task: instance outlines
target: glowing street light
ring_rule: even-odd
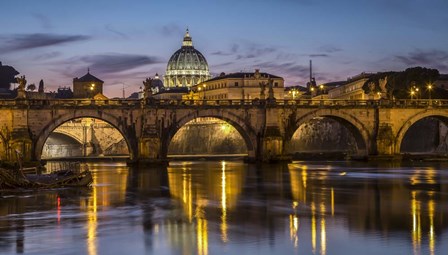
[[[321,99],[323,99],[323,96],[324,86],[322,83],[319,87],[321,91]]]
[[[206,99],[206,84],[203,84],[204,94],[204,99]]]
[[[431,100],[431,96],[432,84],[429,84],[427,85],[428,93],[429,100]]]

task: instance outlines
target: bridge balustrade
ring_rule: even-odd
[[[176,99],[156,99],[150,98],[145,101],[137,99],[108,99],[104,100],[84,99],[17,99],[19,100],[11,99],[0,100],[0,107],[22,106],[35,107],[53,106],[70,107],[89,107],[93,106],[100,107],[141,107],[141,105],[154,106],[188,106],[192,107],[205,106],[217,107],[222,106],[262,106],[266,105],[275,106],[291,106],[314,107],[382,107],[407,108],[448,107],[448,100],[442,99],[404,99],[390,100],[386,99],[376,100],[318,99],[275,100],[245,99],[204,100],[194,100],[190,99],[186,100]]]

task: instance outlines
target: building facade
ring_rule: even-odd
[[[80,78],[74,78],[73,81],[73,97],[76,98],[93,98],[95,95],[104,93],[103,92],[103,87],[104,81],[101,80],[91,74],[89,70],[88,69],[88,73]]]
[[[273,97],[276,99],[284,99],[284,79],[281,77],[266,73],[261,73],[258,69],[253,72],[245,72],[226,74],[223,73],[219,76],[200,83],[192,87],[193,94],[194,98],[213,100],[236,99],[269,99],[270,84],[271,82]]]
[[[348,79],[345,83],[338,86],[328,91],[328,99],[333,99],[354,100],[364,100],[369,99],[367,94],[364,91],[362,87],[372,74],[368,73],[362,73],[358,75]],[[374,98],[377,99],[379,98]]]
[[[207,61],[206,60],[202,53],[195,49],[193,45],[192,39],[187,28],[187,30],[182,43],[182,47],[173,54],[169,60],[164,78],[164,83],[165,87],[190,87],[207,80],[211,78]]]

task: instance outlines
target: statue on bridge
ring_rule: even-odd
[[[261,82],[259,83],[260,89],[260,99],[265,99],[265,98],[266,83],[265,82]]]
[[[26,93],[25,88],[27,81],[24,75],[23,76],[16,78],[16,80],[19,85],[17,89],[17,95],[16,99],[25,99],[26,97]]]
[[[389,97],[386,85],[387,85],[388,81],[388,77],[386,75],[383,79],[379,79],[379,85],[381,94],[381,98],[385,99],[389,98]]]
[[[150,78],[146,78],[145,82],[144,80],[143,82],[144,88],[143,93],[144,91],[144,95],[143,98],[146,99],[152,96],[152,79]]]
[[[269,88],[268,93],[268,100],[275,100],[273,86],[273,79],[269,78],[268,79],[268,84]]]

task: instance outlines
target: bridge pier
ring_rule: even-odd
[[[19,129],[12,130],[10,140],[6,142],[8,142],[8,150],[7,154],[10,157],[6,159],[11,162],[15,162],[19,160],[24,162],[28,162],[33,160],[33,144],[32,140],[29,135],[28,129],[24,128],[19,128]],[[22,157],[19,159],[16,157]]]
[[[146,163],[155,163],[161,161],[162,161],[161,152],[162,149],[161,142],[160,138],[155,136],[151,136],[147,137],[143,137],[139,139],[138,144],[138,155],[137,159],[139,162]]]
[[[277,161],[285,159],[283,151],[284,145],[283,147],[284,139],[281,129],[279,125],[280,121],[279,118],[281,115],[278,109],[269,107],[266,109],[265,116],[266,126],[264,130],[263,129],[263,134],[260,138],[258,142],[259,150],[260,151],[258,161],[266,162],[270,162]]]
[[[386,123],[384,123],[380,125],[378,129],[378,133],[376,139],[376,147],[377,151],[376,151],[378,156],[391,156],[395,154],[394,147],[395,149],[395,136],[391,125]]]

